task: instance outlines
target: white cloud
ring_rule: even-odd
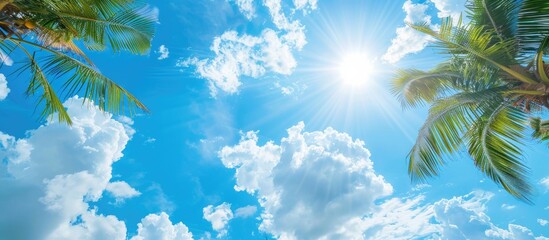
[[[117,198],[126,198],[140,194],[124,182],[110,182],[112,177],[112,164],[123,156],[122,152],[131,137],[128,124],[114,120],[111,114],[105,113],[92,104],[82,104],[83,99],[75,97],[67,100],[64,104],[73,122],[72,126],[58,123],[55,116],[38,128],[27,132],[27,138],[18,139],[0,132],[0,197],[0,236],[9,239],[119,239],[126,239],[126,224],[113,215],[105,215],[98,213],[98,208],[89,206],[100,199],[105,191],[109,191]]]
[[[537,219],[538,224],[540,224],[542,226],[547,226],[545,225],[549,224],[549,221],[545,219]]]
[[[2,134],[3,155],[7,161],[2,164],[6,170],[5,175],[0,180],[0,195],[4,196],[0,200],[0,235],[12,239],[74,239],[73,235],[91,239],[125,239],[125,224],[113,216],[104,216],[89,207],[88,202],[97,201],[111,180],[112,164],[122,157],[122,151],[130,138],[123,124],[113,120],[110,114],[103,113],[95,106],[82,105],[82,99],[72,97],[64,104],[73,121],[73,126],[57,123],[54,117],[43,126],[29,132],[29,137],[20,140]]]
[[[246,18],[250,20],[254,17],[255,13],[254,3],[253,5],[254,0],[235,0],[236,3],[238,7],[241,12]]]
[[[216,37],[210,49],[217,55],[212,59],[189,59],[183,62],[181,66],[189,66],[194,65],[198,74],[209,81],[211,95],[216,97],[218,89],[231,94],[236,93],[241,83],[238,79],[243,76],[257,77],[264,74],[265,70],[260,64],[260,57],[258,54],[258,46],[263,42],[263,38],[246,35],[240,36],[234,31],[228,31],[220,36]]]
[[[10,90],[7,85],[7,81],[5,75],[1,74],[0,75],[0,101],[5,99],[6,98],[10,91]]]
[[[262,58],[261,60],[267,68],[276,73],[287,75],[291,74],[293,70],[297,64],[292,54],[291,50],[291,46],[284,42],[284,40],[279,38],[276,32],[272,31],[265,31],[262,36],[264,40],[264,44],[261,46]]]
[[[282,139],[280,146],[268,141],[264,146],[257,146],[258,139],[256,132],[248,132],[236,147],[224,147],[219,154],[225,167],[236,169],[236,190],[252,193],[256,196],[264,210],[261,214],[262,220],[260,229],[281,238],[314,239],[326,237],[355,218],[359,218],[370,212],[374,200],[389,195],[393,188],[380,176],[375,174],[368,150],[364,148],[362,141],[353,139],[349,136],[329,128],[321,132],[303,132],[304,124],[300,123],[288,129],[288,137]]]
[[[406,55],[419,52],[425,48],[429,42],[431,38],[428,36],[415,30],[408,26],[397,28],[396,33],[396,37],[392,40],[392,44],[387,51],[382,57],[383,60],[392,63],[396,63]],[[412,0],[408,0],[403,4],[403,9],[406,14],[404,21],[408,23],[424,22],[431,25],[431,16],[427,15],[426,12],[428,8],[428,5],[419,3],[415,4],[410,1]]]
[[[63,224],[47,239],[58,240],[87,239],[95,239],[99,240],[104,239],[126,239],[126,228],[125,223],[117,219],[115,216],[111,215],[105,216],[101,214],[96,214],[94,209],[83,213],[79,218],[83,222],[79,224]]]
[[[242,207],[235,210],[235,214],[234,214],[236,218],[247,218],[254,215],[257,211],[257,207],[255,206],[244,206],[246,207]]]
[[[293,55],[295,51],[300,51],[307,42],[305,36],[304,27],[299,21],[288,18],[284,11],[280,0],[266,0],[262,3],[268,10],[273,23],[277,30],[266,28],[257,36],[245,34],[240,34],[235,31],[227,31],[219,36],[215,37],[210,49],[216,56],[202,59],[195,58],[179,59],[176,66],[184,68],[193,66],[198,76],[208,80],[211,95],[216,96],[219,90],[231,94],[237,93],[241,83],[240,78],[245,77],[257,78],[268,73],[287,75],[291,74],[297,65],[296,61]],[[253,1],[235,1],[244,15],[251,19],[254,13]],[[316,9],[316,1],[300,1],[293,2],[297,7],[289,11],[312,9]]]
[[[434,204],[435,218],[442,228],[440,236],[444,239],[525,239],[541,239],[545,237],[539,237],[535,238],[531,230],[523,226],[513,224],[509,224],[507,229],[503,229],[498,227],[492,223],[490,218],[486,213],[486,205],[489,200],[493,198],[494,194],[487,192],[475,191],[464,196],[456,197],[449,199],[443,199]]]
[[[123,181],[116,181],[114,182],[110,182],[107,186],[105,190],[109,192],[114,196],[117,203],[121,203],[122,202],[126,199],[135,197],[141,195],[141,193],[133,188],[127,183]]]
[[[408,25],[403,27],[397,28],[396,33],[397,36],[392,40],[392,44],[382,58],[385,61],[391,63],[396,63],[408,54],[418,53],[424,49],[432,39],[432,38],[411,28]],[[414,4],[411,0],[407,0],[403,5],[403,9],[406,14],[404,21],[406,23],[414,23],[423,22],[429,25],[433,28],[437,28],[437,25],[431,24],[431,16],[427,15],[427,11],[430,6],[426,3],[418,3]],[[437,18],[452,17],[455,22],[457,22],[462,12],[466,11],[465,0],[430,0],[434,5],[437,10]],[[463,18],[463,21],[467,22],[468,18]]]
[[[544,177],[546,178],[542,178],[539,182],[540,185],[546,189],[546,191],[549,191],[549,177]]]
[[[366,217],[357,217],[353,219],[347,224],[338,229],[336,233],[332,233],[332,237],[337,236],[338,239],[363,239],[363,236],[368,236],[369,239],[423,239],[434,235],[439,229],[436,225],[428,223],[432,218],[434,208],[430,205],[422,205],[423,196],[419,196],[414,198],[406,199],[392,198],[373,208],[372,214]]]
[[[289,86],[282,86],[279,82],[275,82],[274,86],[280,90],[282,94],[288,96],[288,95],[292,95],[295,91],[295,89],[293,87]]]
[[[375,204],[392,193],[392,186],[381,176],[375,173],[369,152],[362,141],[351,138],[348,134],[338,132],[331,128],[322,131],[304,132],[304,124],[300,123],[288,129],[288,137],[282,138],[279,145],[270,141],[259,147],[257,132],[247,132],[236,146],[225,146],[219,154],[224,165],[235,170],[235,190],[247,192],[257,198],[262,209],[260,230],[281,239],[362,239],[366,237],[374,239],[414,239],[418,238],[467,239],[525,239],[530,235],[532,240],[534,235],[529,229],[519,225],[509,224],[507,229],[500,228],[493,224],[486,214],[486,203],[493,197],[492,193],[476,191],[464,196],[440,200],[432,204],[424,203],[425,197],[421,195],[407,198],[394,198]]]
[[[7,66],[12,66],[13,64],[13,60],[6,54],[1,50],[0,51],[0,60],[1,64],[5,64]]]
[[[160,45],[158,50],[155,52],[160,54],[158,58],[156,59],[160,60],[163,60],[169,57],[169,53],[170,53],[168,48],[164,45]]]
[[[232,206],[227,203],[222,203],[221,205],[214,207],[211,204],[203,209],[203,218],[212,224],[212,228],[218,233],[217,238],[221,238],[227,234],[227,225],[229,221],[233,218],[233,214],[230,208]]]
[[[315,10],[317,7],[317,0],[293,0],[294,5],[297,11],[303,9],[304,11],[311,10]]]
[[[131,238],[131,240],[193,240],[193,235],[189,230],[187,226],[180,222],[176,224],[172,224],[167,214],[162,211],[159,215],[155,214],[150,214],[144,217],[138,225],[138,231],[137,235]]]
[[[178,66],[189,66],[194,65],[198,74],[209,81],[211,94],[216,97],[218,88],[219,89],[230,94],[236,93],[241,84],[239,77],[244,76],[255,78],[263,75],[268,71],[280,74],[290,74],[296,66],[296,62],[292,54],[290,46],[280,38],[274,30],[270,29],[266,29],[262,33],[260,37],[256,37],[248,35],[239,36],[237,32],[233,31],[229,31],[216,38],[211,46],[211,50],[216,53],[216,57],[212,59],[188,59],[184,61],[178,62]]]
[[[426,23],[430,24],[431,22],[431,16],[427,15],[426,12],[429,6],[426,4],[416,3],[415,5],[411,0],[407,0],[403,5],[403,9],[406,14],[404,21],[406,23],[426,22]]]
[[[502,203],[501,208],[507,210],[511,210],[515,208],[517,207],[515,205],[503,204]]]
[[[430,0],[435,6],[435,7],[438,11],[437,15],[439,18],[452,17],[452,19],[459,19],[460,15],[466,10],[465,3],[466,5],[466,0]],[[466,18],[463,19],[466,20]]]
[[[421,191],[428,188],[432,187],[431,185],[423,183],[415,185],[412,189],[412,191],[416,192]]]
[[[125,116],[122,115],[117,117],[117,121],[118,121],[126,125],[132,125],[134,124],[134,120],[132,118]]]

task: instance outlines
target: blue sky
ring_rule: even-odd
[[[549,167],[547,146],[533,141],[525,144],[525,153],[536,191],[532,206],[512,198],[479,172],[465,155],[457,157],[445,167],[442,175],[423,184],[411,183],[406,171],[406,156],[426,115],[426,109],[403,110],[389,91],[390,78],[395,69],[408,67],[428,69],[443,58],[427,46],[430,39],[407,28],[404,21],[424,21],[436,27],[439,17],[458,16],[464,9],[464,0],[392,1],[348,0],[343,1],[313,0],[213,0],[209,1],[167,0],[148,3],[158,10],[158,24],[150,55],[140,56],[102,52],[89,54],[103,73],[123,85],[147,105],[152,113],[126,117],[101,113],[94,107],[83,107],[78,96],[64,102],[75,124],[71,127],[52,121],[41,121],[34,109],[35,99],[24,97],[25,76],[10,75],[10,66],[3,66],[0,78],[0,153],[0,235],[13,239],[391,239],[546,239],[549,234]],[[17,64],[21,56],[9,56]]]

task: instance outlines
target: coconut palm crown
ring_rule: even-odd
[[[434,68],[428,71],[409,69],[398,70],[392,82],[393,91],[404,107],[415,107],[426,103],[430,105],[428,117],[419,131],[416,141],[408,156],[409,165],[408,170],[412,180],[421,180],[438,175],[441,169],[450,158],[466,151],[478,169],[513,196],[530,203],[533,189],[528,179],[529,171],[521,150],[525,143],[533,137],[542,140],[549,140],[549,122],[539,119],[540,115],[549,108],[549,65],[543,61],[549,46],[549,2],[545,0],[472,0],[467,3],[467,17],[470,21],[466,23],[460,19],[443,19],[439,29],[433,31],[427,23],[415,23],[409,25],[414,29],[428,35],[433,39],[435,47],[448,58]]]
[[[19,66],[15,73],[29,72],[31,77],[26,93],[28,96],[39,95],[37,107],[44,107],[40,116],[57,116],[60,122],[72,123],[61,100],[79,93],[85,98],[93,100],[103,110],[118,113],[127,110],[133,111],[136,107],[147,111],[146,107],[126,90],[102,74],[85,54],[81,47],[94,51],[99,51],[109,48],[116,52],[126,51],[135,54],[145,54],[149,51],[156,21],[156,13],[146,5],[130,0],[0,0],[0,49],[4,55],[11,56],[17,52],[24,57],[25,61],[18,61]],[[53,86],[54,79],[63,94],[60,98]]]

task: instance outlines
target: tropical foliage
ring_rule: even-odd
[[[448,59],[429,71],[411,69],[399,70],[393,81],[393,91],[405,107],[415,107],[425,103],[431,105],[427,119],[419,131],[415,144],[409,154],[409,173],[413,180],[423,180],[428,177],[438,175],[441,169],[449,159],[465,150],[479,170],[512,195],[522,200],[529,201],[533,190],[528,180],[529,170],[525,163],[521,149],[532,136],[541,140],[549,140],[549,121],[540,120],[539,116],[549,108],[549,65],[544,63],[544,57],[549,47],[549,2],[544,0],[472,0],[468,2],[467,23],[461,19],[443,19],[439,29],[435,30],[425,23],[414,23],[409,26],[432,37],[436,48],[443,54],[447,55]],[[528,133],[529,125],[533,130],[533,134]]]
[[[18,62],[19,66],[15,73],[29,72],[31,77],[26,93],[28,96],[39,95],[37,106],[43,107],[42,116],[51,116],[56,113],[60,122],[72,123],[62,103],[62,99],[78,93],[95,102],[101,109],[117,113],[127,110],[133,111],[136,107],[145,110],[145,106],[126,90],[102,74],[85,54],[82,47],[95,52],[109,48],[116,52],[127,51],[133,54],[144,54],[148,52],[153,34],[156,15],[153,10],[132,0],[0,0],[0,49],[2,53],[12,56],[16,54],[25,56],[24,61]],[[54,81],[58,83],[62,96],[55,91]]]

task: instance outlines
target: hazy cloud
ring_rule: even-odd
[[[9,93],[10,91],[10,90],[7,85],[7,81],[5,76],[2,74],[0,74],[0,101],[5,99]]]
[[[233,218],[233,214],[230,208],[232,206],[227,203],[223,203],[220,205],[215,207],[211,204],[203,209],[203,218],[211,223],[213,229],[218,233],[217,238],[221,238],[227,234],[228,222]]]
[[[155,52],[159,54],[158,60],[163,60],[168,58],[169,57],[169,53],[170,53],[168,48],[164,45],[160,45],[159,49]]]
[[[254,215],[257,211],[257,207],[255,206],[244,206],[246,207],[242,207],[235,210],[235,214],[234,214],[236,218],[247,218]]]

